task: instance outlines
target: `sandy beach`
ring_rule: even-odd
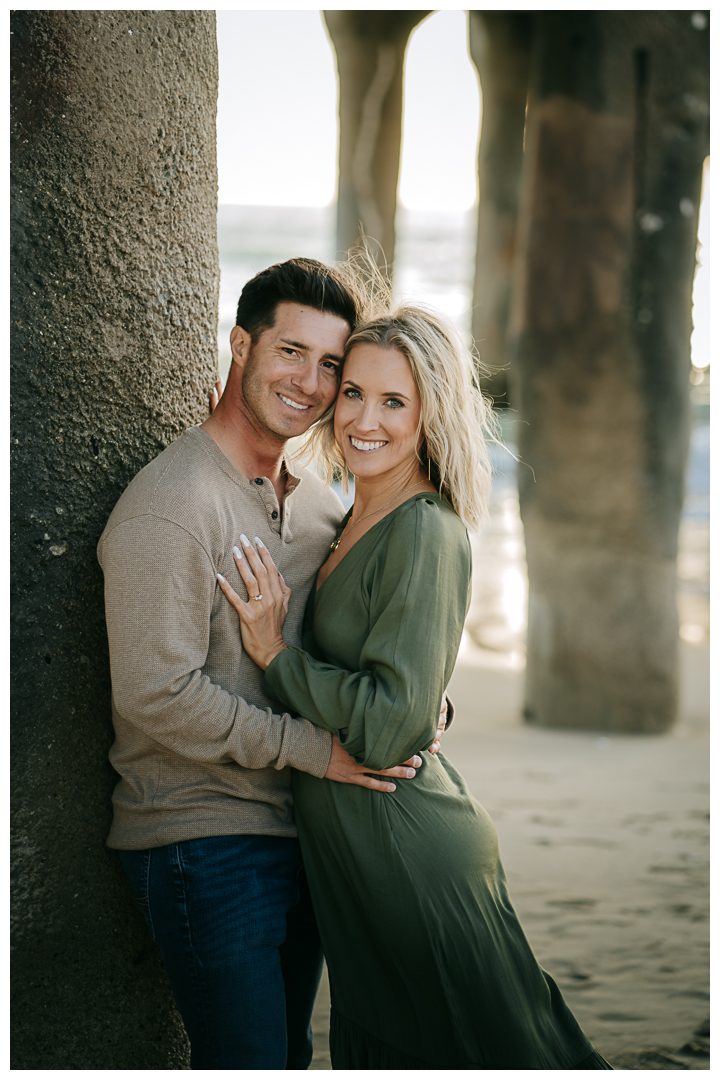
[[[494,819],[513,901],[538,960],[553,976],[595,1047],[618,1069],[709,1069],[709,1034],[702,1034],[709,1012],[708,936],[709,750],[709,650],[681,642],[682,694],[680,717],[674,729],[664,736],[616,736],[532,729],[521,722],[522,671],[490,668],[469,648],[462,653],[449,689],[458,713],[444,743],[444,753],[465,775],[473,792]],[[324,978],[313,1019],[316,1047],[312,1069],[328,1069],[329,989]]]

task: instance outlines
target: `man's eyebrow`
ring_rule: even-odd
[[[399,392],[386,391],[379,396],[384,397],[402,398],[409,401],[409,397]],[[362,387],[347,378],[343,380],[343,386],[350,386],[362,392]]]
[[[302,343],[288,339],[280,339],[281,343],[306,352],[310,351],[310,347]],[[322,359],[329,359],[341,364],[343,359],[342,357],[331,353],[326,353]]]

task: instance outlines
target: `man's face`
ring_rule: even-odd
[[[236,326],[231,335],[232,354],[242,367],[242,408],[253,425],[284,440],[303,434],[332,404],[337,394],[340,367],[350,327],[342,318],[294,303],[283,302],[277,306],[274,326],[263,331],[254,345],[250,344],[244,331]]]

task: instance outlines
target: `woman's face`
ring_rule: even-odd
[[[421,405],[420,396],[407,359],[399,350],[361,342],[353,347],[345,360],[334,418],[335,437],[351,472],[359,478],[374,477],[406,466],[415,460],[416,436],[420,420]]]

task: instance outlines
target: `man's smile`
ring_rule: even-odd
[[[287,405],[297,411],[303,411],[308,409],[312,406],[309,404],[302,404],[291,399],[278,392],[278,397]]]

